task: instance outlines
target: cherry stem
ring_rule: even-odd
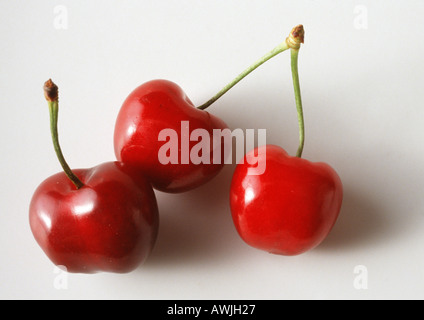
[[[299,144],[296,156],[300,158],[302,155],[305,139],[305,131],[303,111],[301,95],[300,88],[299,76],[298,71],[298,57],[299,49],[291,49],[291,65],[293,84],[295,96],[296,105],[298,117],[299,133]]]
[[[52,139],[55,151],[58,159],[66,175],[70,179],[77,189],[79,189],[84,186],[80,179],[73,173],[66,161],[64,157],[59,143],[58,130],[58,112],[59,108],[58,101],[58,88],[50,79],[44,83],[44,91],[45,97],[48,103],[50,118],[50,127]]]
[[[221,97],[238,83],[244,78],[260,66],[272,58],[285,51],[290,48],[289,44],[285,41],[280,44],[253,64],[246,69],[220,91],[213,97],[208,101],[202,105],[197,108],[204,111],[206,109]]]

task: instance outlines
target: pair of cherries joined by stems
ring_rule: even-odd
[[[171,193],[185,192],[208,182],[219,173],[223,166],[214,162],[195,164],[163,164],[159,162],[158,153],[162,145],[158,138],[159,132],[164,129],[174,129],[178,134],[182,121],[189,121],[190,131],[203,128],[212,136],[214,129],[228,129],[226,123],[205,110],[247,75],[265,62],[290,48],[293,81],[299,120],[300,142],[296,157],[289,156],[281,147],[273,145],[260,146],[246,154],[244,159],[237,165],[232,179],[230,191],[230,203],[233,221],[240,236],[250,246],[276,254],[287,255],[297,255],[316,247],[326,238],[336,221],[341,207],[343,193],[341,180],[333,169],[325,163],[314,163],[301,158],[304,142],[303,114],[297,65],[299,49],[304,37],[303,26],[299,25],[293,29],[285,41],[242,73],[205,104],[196,108],[178,85],[167,80],[153,80],[138,87],[127,97],[117,117],[114,135],[114,147],[117,161],[107,162],[90,169],[71,170],[64,158],[59,144],[57,128],[58,112],[58,87],[50,80],[45,83],[44,90],[50,113],[51,132],[55,151],[64,171],[47,178],[36,190],[30,204],[30,225],[35,239],[54,264],[64,266],[68,272],[81,273],[108,272],[125,273],[133,270],[146,260],[153,248],[158,234],[159,216],[154,189]],[[249,170],[255,167],[254,157],[259,161],[265,161],[266,169],[262,175],[252,175]]]

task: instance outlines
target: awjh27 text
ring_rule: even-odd
[[[238,305],[212,305],[211,307],[191,306],[179,306],[176,304],[173,306],[168,307],[167,314],[170,315],[191,315],[197,318],[200,314],[221,315],[231,316],[236,315],[249,315],[253,314],[255,309],[255,305],[246,305],[242,304]]]

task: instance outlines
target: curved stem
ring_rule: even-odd
[[[298,57],[299,49],[291,49],[291,66],[293,83],[295,96],[296,105],[298,117],[299,131],[299,144],[296,156],[300,158],[302,154],[304,146],[305,136],[305,131],[303,111],[301,95],[300,88],[300,84],[298,70]]]
[[[227,85],[213,97],[208,101],[202,105],[197,108],[203,111],[211,105],[227,92],[239,82],[249,74],[267,61],[284,51],[290,48],[286,41],[285,41],[279,45],[272,50],[245,70],[232,81]]]
[[[84,186],[80,179],[73,173],[66,161],[61,150],[59,142],[57,125],[58,121],[58,108],[59,110],[58,101],[58,89],[56,85],[50,80],[45,83],[44,90],[46,99],[48,103],[50,118],[50,127],[52,139],[56,155],[65,173],[75,186],[78,190],[79,189]]]

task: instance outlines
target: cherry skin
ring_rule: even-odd
[[[316,163],[297,157],[291,157],[279,146],[267,145],[254,150],[246,154],[243,163],[239,163],[235,170],[231,186],[230,201],[232,217],[238,233],[245,242],[251,246],[271,253],[291,256],[301,254],[318,246],[327,236],[336,222],[341,208],[343,193],[342,183],[336,172],[328,165],[324,163]],[[249,168],[255,168],[252,159],[253,155],[258,155],[258,161],[265,161],[266,165],[264,173],[255,175],[249,174]]]
[[[157,203],[154,192],[150,184],[138,171],[131,167],[118,162],[108,162],[89,169],[78,169],[73,171],[85,185],[78,190],[64,172],[53,175],[40,184],[33,195],[30,205],[30,226],[33,234],[38,243],[54,264],[66,267],[67,271],[73,273],[88,273],[105,272],[126,273],[131,271],[146,260],[156,241],[159,220]]]
[[[213,129],[226,129],[227,125],[220,119],[205,111],[197,109],[179,86],[172,82],[165,80],[152,80],[136,88],[127,98],[124,102],[117,117],[114,135],[114,147],[116,158],[120,161],[134,165],[144,172],[149,178],[154,188],[161,191],[172,193],[184,192],[195,188],[207,182],[217,175],[223,167],[224,161],[213,161]],[[189,140],[192,132],[197,129],[203,129],[207,131],[210,137],[210,147],[209,162],[193,163],[190,158],[188,162],[182,162],[183,157],[190,157],[185,154],[181,145],[183,139]],[[162,164],[159,160],[159,151],[166,141],[159,141],[159,133],[165,129],[170,129],[176,132],[178,137],[178,163],[172,163]],[[189,122],[189,136],[182,134],[182,122]],[[189,141],[189,150],[199,142]],[[224,146],[222,145],[222,155],[224,155]]]

